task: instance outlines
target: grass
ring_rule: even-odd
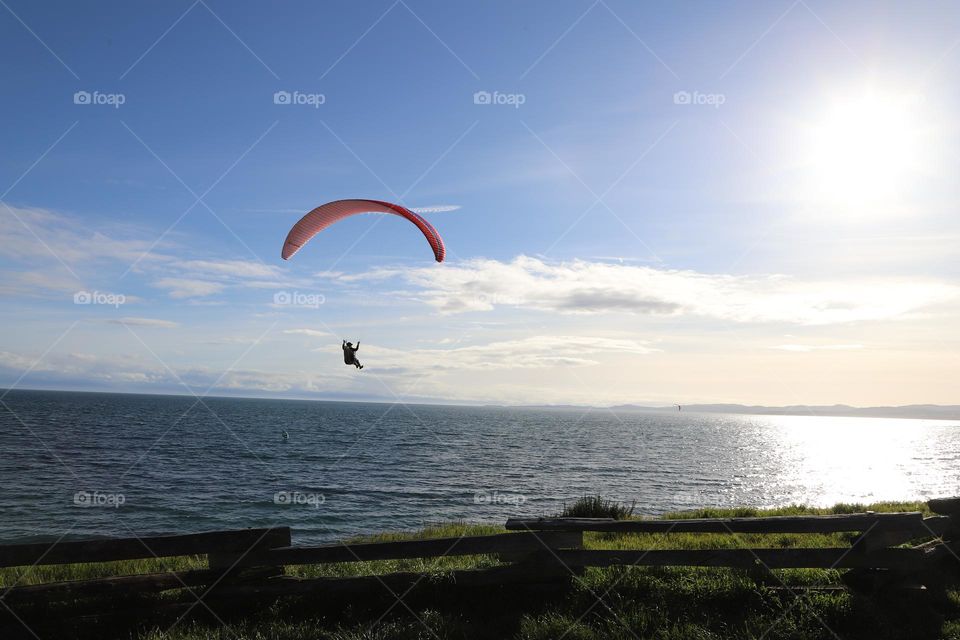
[[[560,515],[561,517],[582,518],[612,518],[618,520],[628,519],[634,514],[635,502],[628,506],[624,504],[598,496],[583,496],[575,501],[572,505],[565,505]]]
[[[206,556],[185,556],[167,558],[59,565],[41,565],[34,567],[22,567],[0,568],[0,589],[16,586],[22,586],[62,581],[83,580],[116,576],[207,568]]]
[[[565,590],[539,593],[490,588],[464,599],[445,587],[441,576],[452,570],[497,566],[494,556],[466,557],[287,567],[287,575],[304,577],[341,577],[409,571],[428,572],[425,589],[403,596],[403,604],[384,589],[382,598],[347,599],[289,598],[226,619],[227,627],[202,616],[182,621],[169,631],[165,626],[137,631],[138,640],[198,640],[208,638],[239,640],[360,640],[399,639],[468,640],[484,638],[527,640],[587,640],[614,639],[703,640],[751,639],[756,640],[946,638],[960,640],[960,580],[949,583],[950,605],[938,614],[911,601],[875,601],[844,590],[808,592],[799,596],[773,588],[782,584],[794,586],[840,585],[839,570],[778,570],[771,576],[728,569],[615,567],[588,569]],[[583,542],[587,549],[671,548],[694,549],[753,547],[830,547],[850,545],[853,534],[754,535],[738,534],[630,534],[586,533]],[[0,570],[0,584],[10,585],[174,569],[204,568],[201,557],[160,560]],[[824,510],[798,506],[769,510],[747,509],[709,509],[664,515],[670,518],[822,514],[873,511],[927,511],[923,503],[883,503],[867,505],[839,505]],[[414,533],[386,533],[356,540],[371,542],[499,533],[502,527],[451,522]],[[633,508],[588,496],[563,512],[604,514],[618,513],[628,518]]]
[[[455,570],[488,568],[500,564],[494,556],[454,556],[452,557],[392,560],[329,564],[323,565],[306,565],[286,567],[286,574],[303,578],[324,577],[349,577],[400,572],[417,572],[438,575]],[[406,540],[455,537],[474,535],[487,535],[506,532],[503,527],[490,525],[481,525],[460,522],[433,525],[414,533],[386,533],[356,538],[349,542],[390,542]]]

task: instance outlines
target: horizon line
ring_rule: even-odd
[[[402,401],[296,397],[249,395],[200,395],[189,393],[138,391],[120,391],[58,388],[14,387],[10,388],[0,386],[0,391],[4,395],[16,391],[155,396],[192,398],[235,399],[349,403],[391,405],[395,404],[425,406],[479,408],[496,408],[589,409],[608,410],[622,408],[631,408],[645,410],[671,410],[675,407],[726,407],[759,410],[780,410],[820,408],[839,408],[857,411],[912,409],[917,408],[956,409],[960,412],[960,404],[914,403],[902,405],[881,405],[859,406],[840,403],[826,404],[763,405],[732,402],[700,402],[653,405],[626,403],[601,405],[565,403],[502,404],[485,402],[468,403],[453,401]],[[706,413],[723,413],[716,411],[702,410]],[[845,417],[841,416],[812,416],[815,417]],[[929,419],[955,419],[947,417]],[[883,417],[879,416],[862,416],[867,417]]]

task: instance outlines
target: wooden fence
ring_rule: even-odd
[[[0,626],[0,631],[44,619],[50,611],[64,612],[77,605],[89,616],[91,612],[116,611],[108,602],[181,589],[187,596],[178,604],[164,603],[188,611],[201,599],[205,603],[315,594],[349,596],[387,589],[402,594],[423,582],[424,573],[405,572],[342,578],[303,578],[285,575],[285,566],[480,555],[497,556],[501,563],[491,568],[453,571],[446,574],[446,584],[460,588],[507,586],[561,585],[588,567],[633,566],[678,566],[729,567],[757,572],[786,568],[822,568],[848,570],[843,578],[850,587],[876,594],[888,589],[911,589],[935,595],[943,591],[943,571],[960,564],[960,498],[931,500],[928,507],[937,515],[924,518],[921,513],[860,513],[843,515],[653,520],[624,520],[581,518],[510,519],[505,525],[509,533],[390,542],[292,546],[290,528],[253,529],[171,536],[0,546],[0,567],[26,567],[206,555],[206,569],[105,577],[74,581],[0,587]],[[658,546],[677,533],[762,534],[856,533],[850,546],[827,548],[620,549],[616,550],[584,549],[583,532],[599,532],[609,537],[619,534],[656,534]]]

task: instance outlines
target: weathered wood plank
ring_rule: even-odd
[[[211,591],[210,597],[227,597],[231,598],[334,593],[346,594],[363,592],[402,593],[415,585],[424,586],[442,584],[459,587],[493,587],[506,584],[537,584],[555,582],[571,576],[570,571],[559,565],[536,565],[516,564],[477,570],[459,570],[437,577],[427,578],[424,573],[402,572],[372,576],[365,576],[346,578],[313,578],[305,579],[290,577],[273,578],[252,584],[237,585],[233,584],[219,584]]]
[[[952,530],[960,529],[960,519],[947,516],[931,516],[923,519],[923,523],[927,532],[921,535],[937,536],[943,535]]]
[[[956,515],[960,516],[960,497],[948,497],[944,498],[931,499],[927,502],[929,509],[935,513],[943,515]]]
[[[790,548],[786,549],[726,549],[692,550],[563,550],[556,552],[555,561],[570,567],[583,566],[596,566],[600,567],[620,565],[649,566],[683,566],[728,567],[745,569],[764,567],[772,569],[783,568],[853,568],[858,567],[912,569],[922,568],[927,553],[912,549],[881,549],[868,554],[853,554],[849,548]]]
[[[548,548],[582,548],[582,532],[524,532],[487,535],[377,543],[341,544],[310,547],[277,548],[250,553],[244,558],[232,558],[236,566],[272,566],[332,563],[491,554],[516,554],[542,551]],[[229,558],[220,557],[217,561],[229,565]]]
[[[633,533],[823,533],[855,531],[924,531],[921,512],[899,513],[868,513],[813,516],[794,516],[653,520],[624,520],[580,518],[509,519],[506,524],[507,530],[574,531],[591,531]]]
[[[0,600],[6,603],[33,603],[96,597],[150,593],[157,593],[170,590],[191,587],[201,587],[222,580],[232,581],[267,578],[281,574],[282,570],[271,568],[256,568],[239,571],[225,571],[204,569],[122,576],[114,576],[84,580],[17,586],[3,590],[0,594]]]
[[[269,529],[251,529],[170,536],[112,539],[0,546],[0,567],[98,562],[205,554],[212,551],[233,551],[242,553],[252,548],[257,549],[289,546],[291,542],[289,526]]]
[[[872,531],[858,537],[852,544],[854,553],[869,553],[879,549],[894,547],[905,543],[916,538],[917,534],[911,531],[886,531],[876,532]]]

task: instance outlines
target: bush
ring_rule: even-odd
[[[599,496],[584,496],[579,498],[571,505],[565,505],[559,517],[606,518],[621,520],[630,518],[633,514],[636,503],[632,501],[629,506],[613,500],[605,499]]]

